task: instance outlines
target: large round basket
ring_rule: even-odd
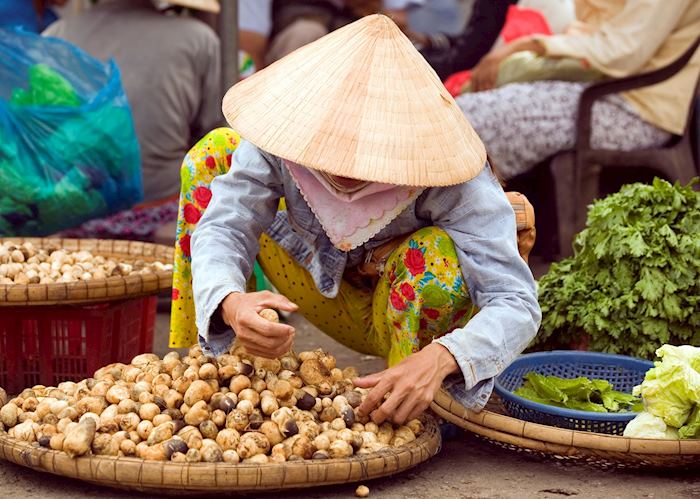
[[[109,277],[105,279],[64,283],[16,285],[0,285],[0,307],[5,306],[13,307],[26,306],[104,303],[108,301],[121,300],[155,294],[172,287],[172,271],[159,271],[154,273]],[[10,240],[17,243],[30,242],[38,248],[49,247],[57,247],[70,251],[87,250],[94,254],[126,261],[142,260],[148,262],[159,261],[172,264],[174,252],[172,247],[135,241],[82,239],[38,238],[0,238],[0,243]]]
[[[391,475],[413,467],[431,458],[440,450],[441,440],[439,428],[433,416],[425,415],[423,419],[425,430],[416,440],[402,447],[379,452],[340,459],[296,461],[278,464],[178,463],[173,462],[147,461],[131,457],[87,456],[73,459],[63,453],[12,439],[5,432],[0,432],[0,458],[37,470],[77,479],[104,486],[132,490],[178,494],[253,492],[286,489],[295,489],[361,481]]]
[[[493,397],[484,410],[478,413],[467,409],[457,402],[445,391],[441,389],[430,408],[442,418],[466,430],[508,449],[553,457],[558,459],[591,464],[606,468],[665,468],[700,469],[700,440],[664,440],[642,439],[565,429],[528,422],[507,416],[499,399]]]

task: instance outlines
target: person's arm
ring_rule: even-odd
[[[505,23],[507,13],[510,5],[516,4],[518,0],[475,0],[472,15],[462,34],[452,37],[443,34],[433,35],[425,35],[420,39],[424,45],[422,53],[441,78],[445,78],[453,73],[473,68],[485,54],[489,51],[496,41]]]
[[[446,193],[440,198],[444,203],[433,215],[434,223],[443,229],[453,240],[472,301],[479,311],[463,328],[458,329],[434,341],[447,348],[457,361],[464,379],[466,391],[472,389],[480,383],[499,374],[528,345],[538,330],[541,317],[535,282],[529,267],[518,253],[515,216],[511,205],[490,168],[486,168],[478,177],[460,186],[445,189],[449,191],[460,190],[459,196],[452,196]]]
[[[191,241],[193,286],[197,325],[201,344],[215,355],[223,353],[228,349],[234,338],[231,316],[226,322],[226,313],[222,314],[222,303],[231,296],[233,300],[246,297],[246,283],[252,272],[255,258],[259,250],[259,237],[272,223],[282,191],[279,167],[274,163],[274,159],[244,140],[238,147],[232,159],[232,166],[229,172],[214,179],[211,185],[212,197],[210,204],[196,227]],[[261,301],[271,297],[267,295],[258,294]]]
[[[267,49],[268,41],[272,28],[272,0],[239,0],[239,35],[240,49],[250,55],[255,65],[255,70],[261,70],[264,66],[265,54]]]
[[[561,35],[534,37],[544,47],[544,55],[552,57],[570,57],[585,60],[594,68],[611,77],[618,78],[635,74],[647,63],[678,24],[684,12],[692,0],[629,0],[618,14],[603,24],[593,34]]]
[[[485,383],[500,373],[528,344],[535,335],[541,318],[534,279],[530,270],[518,252],[514,211],[490,168],[486,168],[474,179],[462,185],[431,190],[417,209],[418,215],[444,230],[453,241],[473,304],[480,310],[463,328],[455,329],[388,370],[353,381],[358,386],[372,389],[359,409],[360,415],[370,415],[377,424],[389,418],[400,424],[415,417],[426,409],[447,376],[454,373],[461,373],[463,380],[460,392],[468,393],[471,400],[484,393]],[[385,400],[386,393],[392,394]]]

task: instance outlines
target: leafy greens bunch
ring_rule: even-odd
[[[643,358],[653,358],[655,350],[662,344],[700,344],[700,193],[694,191],[691,186],[674,185],[656,178],[651,185],[638,183],[624,186],[619,192],[597,201],[589,209],[587,227],[577,235],[574,245],[575,255],[551,266],[550,272],[540,280],[539,299],[543,315],[542,326],[533,346],[562,347],[588,339],[590,350],[631,355]]]
[[[612,386],[608,381],[600,379],[591,380],[585,377],[566,379],[553,376],[545,376],[533,371],[524,376],[525,382],[523,386],[514,391],[515,394],[532,401],[547,405],[592,412],[638,412],[642,410],[641,400],[636,396],[613,390]]]

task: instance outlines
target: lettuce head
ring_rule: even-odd
[[[628,423],[624,431],[623,436],[633,438],[666,439],[679,439],[678,430],[667,426],[664,420],[647,412],[642,412]]]
[[[657,356],[662,360],[655,362],[655,367],[648,371],[642,384],[634,389],[635,396],[641,394],[647,412],[662,419],[669,427],[680,428],[686,424],[696,404],[700,404],[700,348],[689,346],[679,346],[665,345],[657,350]]]

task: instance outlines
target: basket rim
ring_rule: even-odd
[[[620,422],[631,421],[640,412],[628,412],[606,413],[563,408],[531,401],[514,393],[502,384],[501,379],[511,370],[534,360],[553,360],[560,358],[582,361],[596,361],[612,365],[619,365],[618,362],[626,364],[630,367],[635,364],[640,367],[644,366],[646,371],[654,366],[653,362],[623,355],[594,352],[557,350],[545,352],[536,352],[522,355],[517,358],[495,379],[494,390],[501,398],[509,402],[514,403],[535,411],[553,416],[566,418],[605,422]],[[539,365],[546,365],[542,361]]]
[[[451,415],[450,421],[467,430],[476,433],[475,426],[503,433],[520,438],[535,440],[545,444],[590,449],[609,452],[657,455],[687,455],[700,457],[700,439],[673,440],[669,439],[650,439],[626,437],[623,436],[561,428],[527,421],[484,409],[478,413],[466,408],[454,399],[443,387],[437,394],[430,407],[440,415]]]
[[[35,284],[0,284],[0,307],[12,307],[99,303],[155,294],[172,288],[173,270],[165,270],[143,274],[124,276],[114,276],[103,279],[65,283]],[[19,244],[30,242],[39,248],[49,245],[53,245],[69,251],[89,250],[96,255],[111,256],[125,256],[153,261],[158,260],[171,264],[174,258],[174,247],[147,242],[110,239],[84,239],[45,237],[0,237],[0,243],[11,241]]]

